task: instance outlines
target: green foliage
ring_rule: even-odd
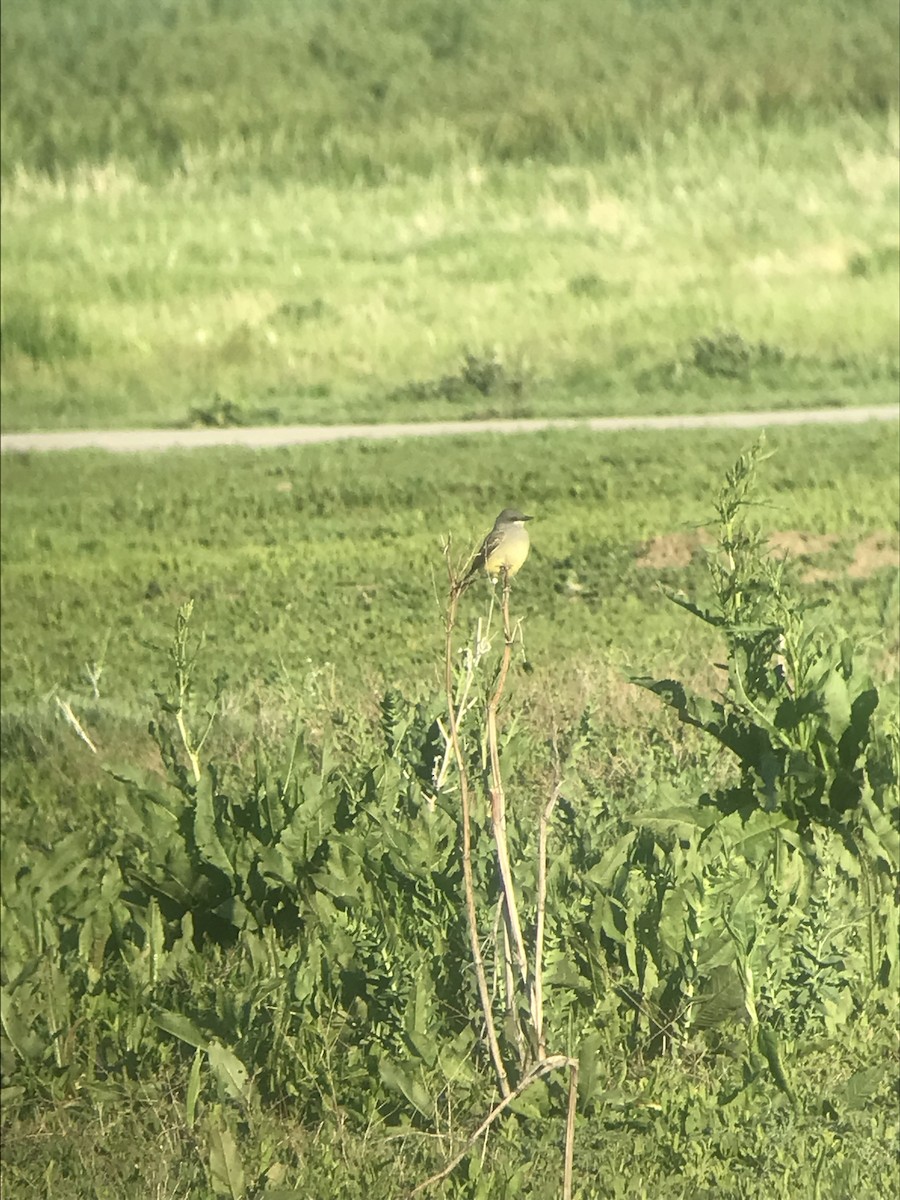
[[[164,650],[150,649],[143,675],[166,663],[151,729],[155,745],[123,745],[122,763],[71,790],[67,816],[35,801],[38,755],[77,770],[40,731],[5,733],[18,765],[3,775],[7,802],[16,795],[2,850],[2,1055],[5,1176],[27,1196],[56,1162],[74,1180],[79,1153],[101,1195],[170,1187],[201,1196],[310,1195],[334,1177],[347,1198],[392,1196],[436,1169],[491,1103],[461,898],[457,796],[439,720],[442,703],[423,685],[415,698],[384,680],[365,719],[358,699],[325,688],[324,706],[295,689],[293,735],[258,730],[253,741],[220,739],[231,685],[251,640],[230,627],[228,655],[214,628],[198,639],[191,626],[213,599],[180,603]],[[848,635],[835,636],[802,601],[791,562],[772,561],[748,517],[757,452],[732,469],[718,499],[719,543],[706,557],[712,600],[678,602],[723,647],[730,668],[723,696],[710,701],[684,683],[647,681],[712,748],[696,757],[659,721],[634,742],[603,713],[608,694],[560,722],[539,693],[561,688],[572,662],[557,661],[530,694],[527,674],[512,675],[499,748],[509,794],[508,833],[527,937],[534,933],[537,817],[554,782],[561,790],[549,834],[545,984],[547,1043],[581,1060],[576,1170],[585,1195],[631,1194],[623,1179],[660,1196],[879,1194],[892,1186],[895,1114],[885,1056],[897,1010],[897,745],[881,694],[865,677]],[[538,457],[561,491],[581,487],[572,528],[601,494],[614,498],[604,550],[623,588],[633,587],[636,512],[653,521],[646,479],[660,507],[708,494],[726,442],[684,493],[682,462],[669,437],[656,460],[647,439],[631,444],[641,509],[632,508],[626,473],[609,452],[603,481],[580,469],[579,446],[564,439],[558,473],[543,440]],[[386,479],[446,511],[397,460],[359,448],[303,459],[308,489],[286,494],[314,524],[303,549],[330,542],[361,581],[366,563],[350,562],[346,532],[373,506],[383,529],[408,529],[411,504],[392,526],[380,502]],[[475,1152],[443,1195],[551,1196],[565,1088],[549,1079],[517,1100],[485,1157]],[[133,499],[145,533],[194,545],[197,521],[211,546],[270,521],[257,461],[242,492],[240,458],[232,462],[222,519],[192,503],[190,487],[206,488],[203,461],[162,500]],[[502,978],[503,945],[492,927],[499,892],[485,811],[477,810],[472,851],[482,942],[492,984]],[[537,541],[533,561],[515,582],[531,659],[543,673],[537,609],[558,594]],[[14,518],[34,545],[51,536],[58,556],[103,523],[86,507],[72,524],[48,501],[44,520]],[[886,448],[858,431],[841,435],[840,456],[847,480],[860,457],[857,517]],[[799,490],[835,467],[810,433],[777,484]],[[102,696],[118,669],[113,641],[96,621],[86,686]],[[165,1118],[168,1149],[128,1176],[124,1148]],[[440,449],[445,470],[467,463],[475,487],[496,449],[465,442]],[[585,651],[568,594],[550,646]],[[592,548],[557,529],[571,556],[560,569],[597,570]],[[122,1151],[106,1174],[92,1150],[98,1118]],[[476,731],[465,747],[474,779],[485,769]],[[324,574],[332,607],[337,577],[326,554],[309,568]],[[813,506],[826,527],[837,521],[825,486]],[[401,643],[382,606],[379,648]],[[512,452],[505,461],[510,477],[536,468]],[[626,605],[609,576],[603,605]],[[476,618],[481,596],[471,589],[464,612]],[[119,507],[125,542],[140,536]],[[97,466],[93,502],[107,510]],[[426,557],[402,544],[397,563]],[[35,1151],[34,1130],[58,1130]],[[716,764],[724,745],[734,769]]]
[[[708,559],[716,601],[711,612],[680,595],[670,595],[674,602],[724,635],[728,659],[728,691],[723,701],[705,700],[675,681],[640,681],[664,698],[684,721],[706,731],[739,758],[742,782],[718,802],[723,810],[782,812],[804,836],[812,823],[847,832],[860,811],[871,805],[880,812],[896,783],[890,745],[874,736],[873,717],[879,701],[877,688],[854,667],[854,647],[850,638],[809,617],[811,604],[785,581],[787,562],[770,556],[758,529],[749,526],[743,518],[760,453],[760,443],[730,471],[716,508],[720,526],[720,553]],[[884,847],[885,866],[900,867],[896,852]]]
[[[442,1163],[491,1102],[460,900],[457,809],[432,687],[435,532],[451,526],[461,545],[499,500],[537,499],[532,569],[516,581],[533,677],[515,667],[501,750],[524,923],[534,929],[536,817],[555,769],[562,787],[550,834],[545,988],[549,1042],[581,1060],[576,1172],[583,1195],[806,1197],[895,1194],[897,1121],[888,1057],[897,1040],[897,730],[884,660],[883,630],[895,627],[897,587],[883,566],[856,570],[861,538],[895,546],[896,432],[784,432],[784,467],[772,467],[780,524],[840,539],[800,569],[774,561],[745,519],[754,461],[745,458],[722,490],[710,602],[678,601],[699,619],[683,635],[651,586],[702,588],[699,548],[688,565],[648,566],[648,540],[698,521],[734,438],[568,438],[326,448],[134,462],[93,457],[4,463],[3,620],[2,1074],[4,1193],[113,1200],[130,1195],[396,1197]],[[895,394],[897,15],[894,6],[649,4],[511,0],[483,11],[461,3],[286,3],[12,0],[2,10],[4,227],[2,345],[6,426],[553,415],[874,402]],[[559,1085],[551,1079],[521,1098],[487,1148],[437,1191],[445,1196],[547,1197],[557,1192]],[[640,655],[684,731],[631,711],[603,672]],[[473,867],[493,985],[503,962],[491,918],[499,892],[483,813],[478,812]],[[63,695],[119,765],[102,772],[47,714]],[[165,635],[167,660],[147,745],[145,704]],[[724,651],[728,674],[714,700],[697,684]],[[208,637],[191,641],[191,595]]]
[[[510,401],[510,407],[502,409],[502,415],[515,415],[518,399],[526,389],[526,381],[519,372],[508,370],[494,353],[479,355],[467,352],[458,371],[435,380],[411,382],[394,392],[391,398],[428,401],[436,398],[449,401],[464,401],[474,393],[484,397]]]
[[[22,171],[4,183],[2,262],[4,430],[206,424],[376,422],[503,416],[584,416],[891,403],[897,391],[896,127],[844,117],[771,127],[738,115],[616,156],[606,162],[498,164],[446,159],[427,177],[397,176],[372,188],[301,178],[210,180],[202,172],[148,185],[122,164],[76,171],[56,181]]]
[[[892,272],[900,266],[900,246],[890,245],[877,247],[867,254],[858,254],[853,257],[848,265],[848,269],[853,276],[867,278],[876,277],[881,274]]]
[[[40,746],[61,741],[44,698],[55,691],[72,704],[100,746],[125,744],[141,753],[148,683],[160,672],[159,646],[170,640],[171,613],[191,594],[202,608],[207,644],[200,666],[202,692],[215,695],[215,676],[227,674],[221,728],[249,737],[258,718],[279,739],[288,734],[297,704],[304,710],[363,712],[389,685],[416,699],[429,692],[440,647],[431,570],[438,560],[438,531],[451,528],[456,546],[469,548],[490,513],[513,501],[536,513],[532,570],[518,582],[529,657],[543,667],[528,687],[515,661],[518,687],[542,721],[551,701],[567,712],[578,709],[593,674],[643,659],[663,678],[674,670],[691,673],[710,656],[706,627],[686,628],[656,586],[700,587],[703,555],[648,562],[647,548],[657,537],[678,547],[701,520],[744,435],[714,431],[601,435],[577,431],[508,438],[465,438],[410,442],[301,447],[266,453],[233,449],[142,457],[101,455],[12,456],[5,460],[0,615],[6,775],[13,800],[25,794],[58,829],[60,786]],[[782,430],[771,475],[779,529],[830,533],[836,540],[830,551],[806,555],[803,569],[824,567],[820,581],[802,584],[812,599],[828,599],[834,619],[857,632],[877,664],[894,593],[889,554],[897,539],[885,512],[898,507],[897,426],[863,425],[857,428]],[[858,575],[850,569],[859,546],[877,534],[886,540],[881,559]],[[104,667],[96,695],[88,674],[102,653]],[[609,706],[621,705],[621,685],[610,686]],[[77,782],[85,769],[73,760],[66,769]],[[452,493],[434,483],[454,479]]]
[[[857,838],[860,815],[877,824],[898,784],[894,771],[897,749],[888,735],[877,737],[873,723],[880,696],[869,678],[854,668],[854,645],[849,637],[810,617],[812,605],[786,579],[788,560],[777,561],[768,551],[759,530],[744,519],[762,447],[760,442],[731,469],[717,503],[720,551],[708,559],[715,597],[711,612],[681,595],[670,594],[675,603],[723,635],[728,658],[728,689],[723,700],[705,700],[675,681],[641,681],[674,708],[681,720],[707,732],[735,755],[741,766],[741,783],[715,800],[721,811],[782,813],[801,836],[807,836],[813,824]],[[877,835],[870,829],[869,845],[879,847],[877,856],[889,870],[900,868],[900,856],[891,839],[881,846]]]
[[[3,8],[4,131],[2,170],[7,177],[18,168],[59,176],[87,163],[128,162],[146,178],[177,172],[242,173],[377,180],[397,169],[428,171],[451,156],[510,160],[597,157],[737,112],[767,123],[812,112],[881,114],[896,106],[896,11],[884,0],[848,11],[841,4],[796,2],[775,11],[759,1],[728,9],[702,1],[634,6],[625,0],[556,3],[510,0],[485,13],[464,3],[356,0],[348,5],[272,3],[224,4],[203,0],[183,5],[92,0],[75,14],[57,0],[28,4],[15,0]]]
[[[696,339],[693,346],[693,367],[710,377],[739,378],[749,378],[755,369],[769,365],[781,366],[785,356],[780,347],[760,343],[756,345],[748,344],[736,331],[719,331],[715,335]]]
[[[5,314],[0,322],[0,353],[4,362],[18,354],[26,356],[35,367],[41,364],[64,362],[80,357],[89,359],[92,347],[83,339],[74,320],[66,313],[42,308],[27,296],[14,296],[5,301]]]
[[[357,769],[336,765],[327,741],[313,754],[299,733],[281,770],[272,768],[258,745],[253,783],[245,795],[224,764],[200,764],[203,741],[190,733],[189,695],[194,656],[188,651],[189,604],[179,611],[173,643],[173,692],[160,698],[163,717],[152,726],[167,778],[114,769],[119,801],[98,835],[73,834],[51,849],[32,847],[28,866],[6,871],[5,912],[16,931],[6,943],[5,1046],[28,1063],[67,1068],[60,1089],[94,1076],[93,1055],[131,1069],[167,1061],[162,1033],[204,1053],[221,1102],[250,1103],[254,1093],[301,1102],[309,1119],[335,1096],[363,1119],[386,1101],[380,1088],[361,1093],[360,1080],[378,1078],[429,1114],[432,1103],[415,1076],[423,1063],[460,1083],[472,1040],[460,999],[464,991],[453,819],[423,796],[422,756],[433,735],[420,707],[396,715],[384,747],[357,747]],[[87,1042],[74,1033],[83,1021],[92,1027]],[[24,844],[15,840],[12,861],[21,863]],[[225,1149],[217,1142],[216,1159],[227,1164]],[[446,1023],[434,1024],[437,1009],[447,1012]],[[127,995],[128,1018],[117,1011]]]
[[[624,922],[610,925],[641,982],[640,995],[655,995],[673,1025],[693,1006],[709,1015],[708,997],[693,996],[694,985],[719,978],[717,991],[728,990],[720,970],[733,964],[731,982],[739,982],[744,1015],[759,1032],[759,1046],[778,1085],[789,1092],[774,1037],[774,1025],[805,1032],[819,1020],[831,1033],[874,993],[893,996],[900,982],[895,884],[900,862],[897,728],[874,724],[879,695],[873,683],[854,669],[853,642],[810,618],[810,605],[787,584],[787,561],[774,561],[747,515],[761,452],[761,441],[732,467],[717,501],[718,547],[707,559],[715,601],[709,610],[679,594],[669,597],[721,634],[727,651],[728,687],[721,700],[706,699],[676,680],[634,679],[671,705],[682,722],[706,732],[738,759],[740,782],[702,797],[699,809],[679,808],[639,818],[644,832],[625,842],[615,867]],[[831,929],[831,913],[840,908],[847,924]],[[639,937],[642,918],[652,941]],[[758,1000],[768,1009],[761,1027]]]

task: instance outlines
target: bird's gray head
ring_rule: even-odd
[[[531,516],[526,515],[515,509],[504,509],[499,515],[495,524],[499,524],[520,523],[532,520]]]

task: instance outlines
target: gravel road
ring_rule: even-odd
[[[578,429],[600,432],[629,430],[736,429],[812,424],[854,424],[870,421],[896,421],[900,415],[900,406],[882,406],[636,417],[616,417],[450,421],[434,423],[317,426],[307,425],[181,429],[73,431],[0,435],[0,452],[38,452],[93,448],[124,453],[223,446],[266,448],[359,439],[370,440],[468,435],[479,433],[522,433],[553,429]]]

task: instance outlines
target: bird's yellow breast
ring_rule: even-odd
[[[524,526],[519,526],[508,531],[497,546],[485,558],[485,569],[489,575],[497,577],[504,569],[508,577],[512,577],[520,570],[528,555],[530,547],[530,538]]]

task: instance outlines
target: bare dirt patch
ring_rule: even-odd
[[[782,558],[787,556],[811,564],[801,577],[801,582],[811,584],[837,578],[841,570],[831,562],[826,565],[812,561],[834,550],[839,540],[835,534],[817,534],[800,530],[777,531],[769,537],[770,552]]]
[[[849,576],[857,579],[868,578],[881,570],[889,568],[900,571],[900,549],[896,535],[879,531],[871,535],[858,544],[848,571]]]
[[[691,531],[660,535],[644,544],[636,561],[636,566],[651,569],[681,568],[690,565],[693,558],[704,546],[711,545],[711,539],[699,531]]]
[[[836,579],[845,576],[855,579],[866,579],[885,569],[900,570],[900,543],[896,534],[889,531],[878,531],[867,536],[856,545],[849,565],[839,549],[842,539],[836,534],[824,534],[798,530],[775,531],[769,538],[769,547],[773,554],[781,556],[787,555],[809,565],[801,579],[806,584]],[[641,568],[657,570],[684,568],[690,565],[694,557],[712,544],[710,536],[703,531],[697,530],[658,535],[641,546],[634,564]]]
[[[886,569],[900,570],[900,546],[896,535],[888,531],[877,531],[860,540],[853,549],[852,559],[847,563],[846,551],[832,553],[840,540],[836,535],[823,535],[807,534],[800,531],[792,531],[774,535],[770,542],[774,549],[781,550],[810,563],[809,567],[801,577],[801,582],[809,584],[846,577],[859,580],[869,578]],[[815,562],[816,556],[826,556],[826,562]],[[834,561],[837,555],[841,561]]]
[[[772,551],[785,553],[795,557],[803,558],[824,553],[831,549],[838,541],[837,535],[831,534],[816,534],[798,530],[774,532],[769,538],[769,544]]]

